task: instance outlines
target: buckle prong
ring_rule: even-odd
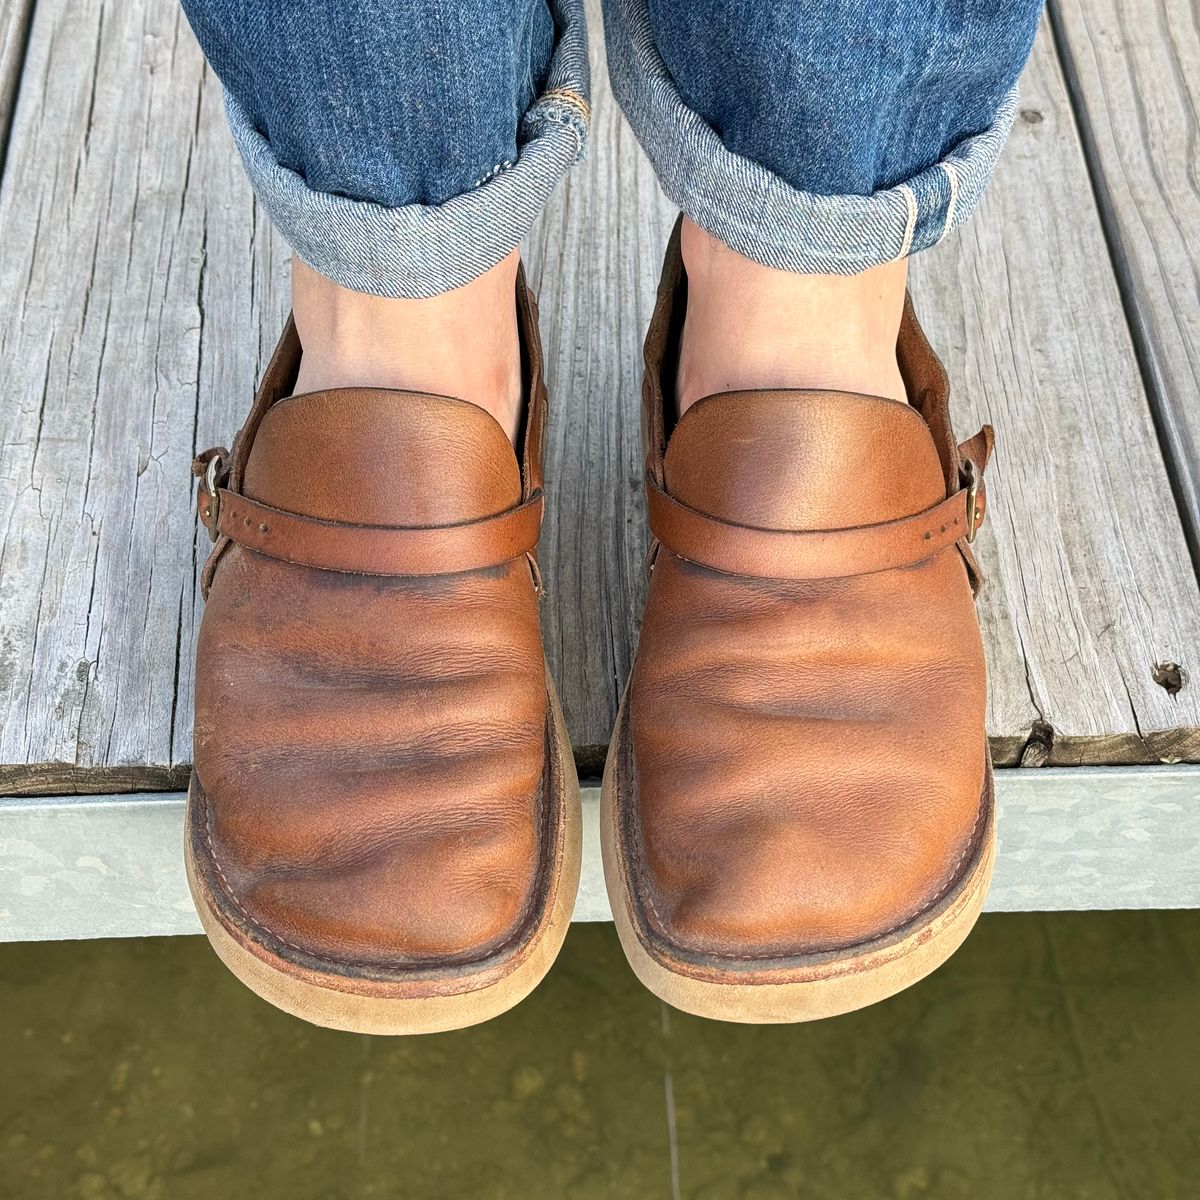
[[[966,520],[967,524],[966,541],[971,544],[975,539],[976,534],[981,523],[981,515],[979,509],[980,474],[974,462],[969,459],[963,459],[962,470],[967,484],[966,509]]]
[[[205,521],[211,540],[216,541],[218,536],[217,527],[220,503],[218,485],[219,476],[223,473],[225,462],[223,455],[219,452],[214,452],[207,462],[203,479],[203,484],[207,498]]]

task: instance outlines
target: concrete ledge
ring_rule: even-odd
[[[1017,769],[997,771],[1000,848],[988,911],[1200,907],[1200,766]],[[200,932],[187,889],[182,856],[183,793],[0,799],[0,941],[187,934]],[[610,919],[601,869],[598,824],[599,787],[584,786],[585,831],[583,876],[574,919],[585,921]]]

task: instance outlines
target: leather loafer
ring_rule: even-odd
[[[194,774],[189,792],[186,845],[188,877],[201,920],[218,955],[245,984],[278,1007],[320,1025],[369,1033],[426,1033],[480,1022],[521,1000],[548,971],[568,928],[579,876],[580,816],[575,765],[540,640],[536,547],[543,509],[542,453],[547,404],[534,303],[521,276],[516,287],[528,392],[518,457],[497,421],[466,400],[366,387],[292,395],[302,348],[290,321],[231,454],[211,450],[197,460],[199,514],[215,543],[201,580],[206,599],[197,652]]]
[[[676,228],[646,344],[643,424],[652,567],[640,641],[605,769],[601,839],[608,890],[622,945],[637,975],[660,997],[685,1011],[738,1022],[796,1021],[833,1015],[885,998],[933,970],[957,948],[976,920],[990,880],[994,849],[993,787],[984,722],[985,667],[974,599],[980,576],[970,546],[985,510],[983,474],[993,444],[990,428],[958,446],[949,424],[947,378],[907,306],[897,352],[911,403],[828,391],[741,391],[708,396],[673,420],[673,369],[687,293]]]

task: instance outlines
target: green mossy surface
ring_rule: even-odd
[[[590,1200],[596,1198],[715,1200],[914,1200],[1176,1200],[1200,1196],[1200,912],[987,916],[956,959],[927,982],[871,1010],[804,1027],[731,1027],[668,1011],[638,985],[621,956],[611,925],[575,926],[547,983],[517,1010],[474,1030],[414,1039],[364,1037],[315,1029],[269,1008],[231,979],[200,938],[0,946],[0,1196],[5,1200],[291,1200],[392,1197],[408,1200]]]

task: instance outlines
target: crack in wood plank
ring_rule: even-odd
[[[0,10],[0,180],[2,180],[15,104],[15,100],[26,56],[35,0],[8,0]]]

